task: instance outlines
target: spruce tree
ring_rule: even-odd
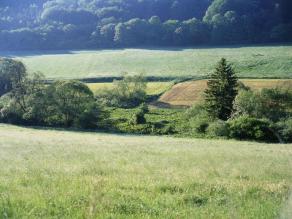
[[[237,91],[238,80],[233,69],[231,65],[227,63],[226,59],[222,58],[217,65],[216,70],[210,75],[210,79],[207,83],[208,87],[205,92],[206,109],[210,116],[214,118],[220,119],[225,121],[229,119],[231,115],[233,108],[233,103],[236,96],[238,92]]]

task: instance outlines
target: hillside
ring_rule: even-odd
[[[177,78],[186,77],[206,77],[207,74],[213,71],[215,65],[223,56],[233,64],[239,77],[248,77],[267,78],[271,77],[278,78],[292,78],[292,46],[272,46],[226,47],[214,48],[210,47],[204,48],[171,48],[167,50],[163,49],[130,49],[108,50],[86,51],[54,51],[46,53],[41,51],[37,52],[0,52],[0,56],[14,57],[24,62],[30,73],[38,71],[44,73],[46,77],[54,79],[61,78],[91,78],[121,76],[124,71],[130,74],[144,73],[146,76],[163,77],[173,77]]]
[[[124,48],[143,46],[178,46],[215,45],[259,43],[292,42],[292,18],[291,14],[292,4],[290,0],[170,0],[149,0],[145,1],[137,0],[46,0],[0,0],[0,50],[44,50],[69,49]]]
[[[164,93],[154,105],[159,106],[191,106],[203,100],[204,91],[207,87],[207,80],[199,80],[197,81],[190,81],[179,83],[175,85],[168,91]],[[251,79],[243,79],[245,80],[240,80],[243,84],[249,87],[253,90],[259,90],[263,88],[274,88],[278,87],[282,88],[287,87],[292,87],[292,80],[284,80],[268,79],[270,80],[258,79],[253,80]]]
[[[0,195],[0,215],[5,215],[9,218],[104,218],[108,217],[121,218],[209,218],[210,214],[217,218],[259,218],[272,219],[279,215],[290,217],[283,212],[291,206],[286,205],[289,189],[292,184],[291,163],[292,145],[266,144],[218,140],[180,139],[161,137],[145,137],[116,135],[22,128],[4,125],[0,125]]]

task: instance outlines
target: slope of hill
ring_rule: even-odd
[[[292,145],[266,144],[220,140],[178,139],[163,137],[129,136],[34,129],[0,125],[0,214],[7,218],[106,218],[110,217],[119,218],[209,218],[211,214],[215,218],[258,218],[273,219],[279,215],[288,196],[288,191],[292,183],[291,161],[292,151]]]
[[[23,61],[30,72],[35,72],[39,71],[45,74],[49,78],[91,78],[121,76],[122,71],[131,74],[144,73],[148,76],[165,77],[206,77],[207,74],[213,71],[215,65],[223,56],[234,65],[236,71],[240,77],[252,77],[263,78],[267,77],[286,78],[292,77],[292,46],[249,46],[251,47],[203,48],[186,49],[182,48],[173,48],[168,50],[158,49],[134,49],[112,50],[106,50],[70,52],[54,51],[50,53],[34,52],[35,53],[28,52],[8,53],[0,52],[0,56],[14,57]]]
[[[291,0],[178,0],[76,0],[0,0],[0,50],[78,49],[134,47],[141,46],[177,46],[214,45],[248,43],[261,43],[292,42],[292,18],[291,13],[292,5]]]
[[[191,106],[196,103],[202,101],[204,91],[207,87],[207,80],[200,80],[196,81],[189,81],[177,84],[159,98],[158,102],[152,104],[159,106],[172,106],[176,107],[181,106]],[[258,90],[264,88],[286,87],[292,87],[292,80],[287,80],[267,79],[269,80],[261,79],[244,79],[240,81],[247,86],[254,90]]]

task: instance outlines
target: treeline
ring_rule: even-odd
[[[170,108],[168,112],[163,110],[159,112],[148,108],[149,102],[154,101],[146,94],[147,82],[143,75],[131,76],[125,75],[121,80],[115,81],[112,89],[106,90],[94,95],[87,85],[81,82],[72,80],[66,81],[56,81],[47,85],[45,78],[40,74],[28,76],[24,65],[20,62],[9,59],[0,59],[0,122],[13,124],[85,129],[100,129],[109,131],[136,134],[173,135],[184,136],[232,138],[243,140],[252,140],[270,142],[292,142],[292,92],[290,84],[277,88],[254,91],[239,82],[231,65],[224,59],[219,62],[214,72],[210,76],[207,89],[204,95],[204,102],[194,105],[191,109],[177,111]]]
[[[61,1],[53,0],[29,0],[20,2],[16,0],[1,0],[0,5],[0,49],[70,49],[103,48],[141,46],[187,46],[207,44],[267,43],[272,42],[292,42],[292,2],[288,0],[165,0],[150,0],[146,1],[132,0],[109,1],[99,0],[66,0]]]

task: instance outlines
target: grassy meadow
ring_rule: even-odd
[[[289,191],[292,185],[292,145],[268,144],[220,140],[182,139],[177,138],[118,135],[50,130],[42,130],[4,125],[0,125],[0,218],[7,218],[254,218],[270,219],[279,217],[290,218],[289,211],[291,207],[291,195],[289,200]]]
[[[146,88],[147,95],[158,95],[163,93],[171,88],[174,84],[173,82],[151,82],[147,83],[147,90]],[[112,89],[114,84],[112,83],[87,83],[88,87],[96,94],[97,94],[107,89]]]
[[[20,60],[24,62],[30,72],[42,72],[50,79],[61,78],[66,79],[71,78],[93,78],[119,76],[124,72],[131,74],[143,73],[148,76],[167,77],[203,77],[213,71],[215,65],[220,58],[224,57],[233,64],[240,77],[256,77],[260,78],[267,77],[271,77],[292,78],[292,46],[250,46],[244,47],[236,46],[238,47],[214,48],[205,48],[147,49],[126,49],[108,50],[86,51],[58,51],[44,52],[40,51],[32,52],[0,52],[0,56],[12,57]]]

